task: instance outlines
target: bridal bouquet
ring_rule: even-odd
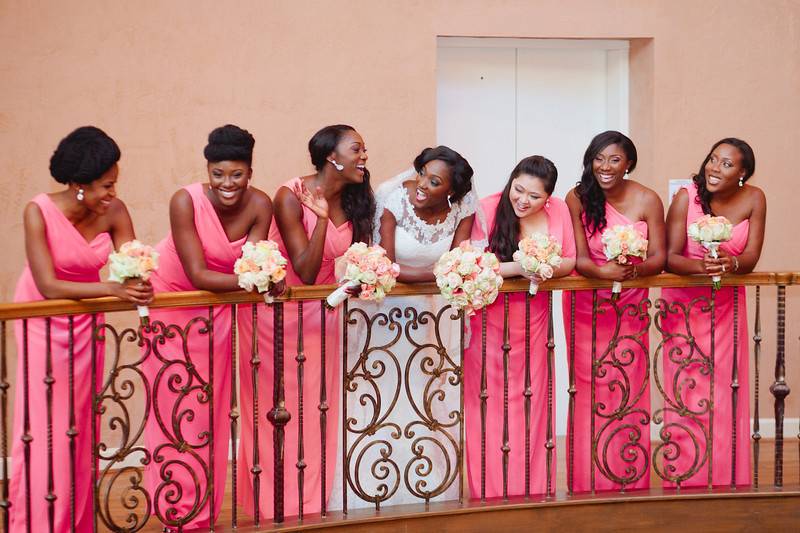
[[[280,252],[278,246],[274,241],[262,240],[255,243],[247,241],[242,248],[242,256],[234,263],[234,272],[238,277],[238,286],[247,291],[251,291],[255,288],[264,295],[265,303],[273,303],[274,299],[268,292],[272,285],[281,281],[285,278],[287,261]]]
[[[383,248],[377,245],[370,246],[360,241],[351,245],[345,253],[343,257],[345,263],[344,272],[339,281],[342,285],[327,297],[327,304],[331,307],[335,307],[344,301],[348,296],[348,290],[360,287],[359,298],[363,300],[381,301],[394,287],[400,271],[399,265],[391,262]]]
[[[601,236],[601,240],[604,246],[604,252],[608,261],[615,261],[620,265],[630,264],[633,257],[646,258],[648,240],[632,225],[617,225],[606,229]],[[614,281],[612,289],[612,299],[616,300],[619,296],[623,285],[619,281]]]
[[[152,272],[158,268],[159,253],[152,247],[144,244],[137,240],[133,240],[121,245],[119,250],[109,255],[109,281],[121,283],[128,279],[134,279],[141,278],[144,282],[148,280]],[[141,324],[145,326],[149,325],[149,310],[147,306],[137,306]]]
[[[543,280],[551,279],[555,269],[562,264],[562,251],[560,243],[551,236],[537,232],[519,242],[518,249],[513,255],[514,261],[518,262],[525,273],[529,275],[536,275]],[[530,295],[536,295],[538,288],[538,281],[531,279],[529,289]]]
[[[458,247],[443,254],[434,267],[436,282],[444,298],[457,309],[463,309],[468,316],[472,315],[475,311],[493,303],[503,282],[503,278],[499,274],[500,264],[496,256],[490,252],[482,252],[471,245],[469,241],[463,241]]]
[[[723,216],[718,216],[704,215],[688,226],[687,231],[689,238],[699,243],[708,250],[710,256],[714,258],[718,258],[718,250],[722,242],[730,240],[731,238],[733,227],[730,221]],[[717,275],[712,276],[713,287],[718,290],[721,286],[721,276]]]

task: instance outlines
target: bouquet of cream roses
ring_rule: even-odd
[[[384,249],[377,245],[369,246],[361,241],[351,245],[345,253],[343,259],[345,263],[344,272],[340,279],[341,286],[327,297],[327,304],[331,307],[337,306],[347,298],[349,289],[360,287],[359,298],[363,300],[381,301],[394,287],[400,271],[399,266],[388,258]]]
[[[137,240],[133,240],[121,245],[119,250],[109,255],[109,281],[122,283],[126,280],[139,278],[144,281],[148,280],[152,272],[158,268],[159,253],[152,247],[144,244]],[[149,310],[147,306],[137,306],[140,322],[146,327],[149,323]]]
[[[537,275],[544,280],[550,279],[554,273],[554,269],[559,267],[562,262],[562,251],[560,243],[551,236],[537,232],[519,242],[518,249],[513,255],[514,261],[518,262],[523,271],[529,275]],[[531,295],[536,295],[538,288],[538,281],[531,279],[529,290]]]
[[[468,316],[474,314],[475,311],[493,303],[503,282],[503,278],[499,274],[500,264],[496,256],[490,252],[482,252],[471,245],[469,241],[464,241],[458,247],[443,254],[434,267],[436,282],[444,298],[457,309],[463,309]]]
[[[623,265],[631,263],[631,258],[638,257],[642,259],[646,259],[648,240],[632,225],[616,225],[604,230],[601,239],[604,246],[604,252],[608,261],[615,261],[619,264]],[[612,299],[617,299],[622,288],[622,283],[615,281],[612,288]]]
[[[688,237],[699,243],[709,251],[709,255],[714,258],[718,258],[718,250],[722,242],[727,241],[731,239],[733,227],[731,223],[727,218],[720,216],[703,215],[694,222],[688,226],[687,231]],[[719,289],[721,285],[721,276],[713,274],[712,279],[714,289]]]
[[[238,283],[241,288],[248,291],[255,289],[264,295],[265,303],[273,303],[274,299],[268,292],[271,286],[285,279],[287,259],[280,253],[278,245],[274,241],[262,240],[255,243],[247,241],[242,248],[242,256],[234,263],[234,272],[238,277]]]

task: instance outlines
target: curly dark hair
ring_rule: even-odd
[[[446,146],[441,145],[434,148],[429,147],[422,150],[422,152],[415,158],[413,163],[415,170],[419,173],[426,163],[435,160],[439,160],[447,164],[452,173],[451,182],[451,186],[453,193],[450,198],[451,203],[455,203],[461,200],[472,188],[472,182],[473,170],[466,159],[457,152]]]
[[[253,151],[255,140],[253,136],[246,130],[234,125],[229,124],[213,129],[208,138],[208,143],[204,149],[204,155],[207,161],[211,163],[215,163],[223,161],[240,161],[245,162],[250,166],[252,165]]]
[[[352,243],[359,242],[371,243],[373,231],[376,206],[374,195],[370,183],[370,172],[365,168],[363,181],[358,184],[350,184],[344,187],[341,197],[341,204],[344,211],[353,228],[353,234]],[[352,126],[340,124],[324,127],[312,136],[308,143],[308,147],[312,163],[317,171],[321,171],[327,162],[327,158],[336,148],[344,134],[349,131],[357,131]]]
[[[583,169],[581,178],[575,188],[575,193],[580,201],[590,235],[603,231],[607,225],[605,209],[605,194],[598,183],[593,170],[593,161],[600,152],[610,145],[619,145],[625,153],[630,165],[628,169],[629,174],[635,169],[638,157],[636,147],[630,138],[618,131],[610,130],[599,134],[594,137],[585,151],[583,159]]]
[[[706,185],[705,168],[711,157],[715,149],[722,144],[727,144],[733,146],[738,149],[742,156],[741,164],[746,172],[741,181],[745,182],[755,173],[755,158],[754,153],[751,147],[746,141],[736,138],[731,137],[722,139],[714,144],[701,165],[698,173],[693,176],[693,181],[695,184],[698,192],[696,201],[700,204],[703,210],[704,214],[713,214],[710,204],[713,194],[707,190]]]
[[[92,126],[85,126],[76,129],[60,141],[50,160],[49,168],[52,176],[57,182],[64,184],[73,183],[88,184],[99,178],[109,170],[121,158],[121,152],[116,142],[99,128]]]
[[[514,252],[518,249],[518,245],[520,238],[520,228],[519,219],[513,209],[510,199],[510,192],[512,183],[518,176],[525,174],[535,177],[543,181],[546,194],[551,195],[556,185],[558,173],[553,162],[543,156],[533,155],[521,160],[512,171],[504,188],[499,201],[489,239],[489,249],[503,262],[512,261]]]

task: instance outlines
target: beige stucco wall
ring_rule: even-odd
[[[668,178],[684,177],[695,171],[711,143],[730,134],[748,139],[755,149],[759,166],[752,182],[765,190],[769,205],[767,237],[759,270],[800,270],[800,242],[796,236],[796,156],[800,138],[800,3],[795,0],[459,0],[213,1],[186,0],[125,2],[0,0],[0,217],[5,255],[0,267],[0,298],[9,302],[24,259],[21,213],[25,202],[39,191],[57,189],[47,170],[48,159],[59,139],[77,125],[96,124],[111,134],[123,149],[119,193],[129,206],[139,237],[153,243],[167,232],[167,199],[176,188],[204,175],[202,149],[209,129],[229,121],[247,128],[256,136],[254,183],[271,194],[279,183],[309,169],[306,143],[313,131],[330,122],[354,124],[366,138],[376,181],[406,166],[420,147],[436,142],[436,36],[463,36],[631,39],[631,134],[642,154],[636,177],[666,196]],[[797,345],[800,289],[790,289],[787,344],[791,367],[800,367]],[[768,360],[774,352],[773,303],[765,311],[765,353]]]

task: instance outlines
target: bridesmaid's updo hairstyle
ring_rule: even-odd
[[[631,139],[618,131],[610,130],[599,134],[593,138],[586,150],[583,159],[583,170],[580,182],[576,185],[575,192],[581,202],[583,212],[590,235],[604,230],[607,224],[605,210],[605,194],[597,182],[593,169],[593,161],[602,150],[611,145],[620,145],[630,163],[628,170],[629,174],[635,169],[638,157],[636,148]]]
[[[453,193],[450,198],[451,203],[455,203],[461,200],[472,188],[472,182],[473,170],[465,158],[457,152],[446,146],[438,146],[434,148],[426,148],[415,158],[413,163],[415,170],[419,173],[428,162],[435,160],[439,160],[447,164],[451,170],[452,174],[451,181],[451,186]]]
[[[74,183],[81,184],[88,184],[99,178],[120,160],[121,152],[115,141],[99,128],[92,126],[84,126],[75,130],[61,140],[51,158],[49,167],[52,177],[58,182],[64,184]]]
[[[517,250],[520,239],[520,228],[519,219],[513,209],[510,199],[510,191],[514,180],[521,175],[529,175],[539,179],[543,182],[545,191],[548,195],[552,195],[557,181],[557,170],[553,162],[543,156],[536,155],[523,158],[511,172],[506,185],[501,195],[496,212],[494,223],[489,235],[489,249],[503,262],[513,261],[513,253]]]
[[[341,196],[341,206],[352,225],[353,231],[352,243],[359,242],[371,243],[376,205],[375,199],[370,183],[370,172],[365,168],[363,181],[359,183],[352,183],[345,186]],[[349,131],[357,131],[352,126],[340,124],[324,127],[312,136],[308,144],[308,148],[313,166],[318,172],[323,170],[327,161],[327,157],[335,150],[344,134]]]
[[[246,130],[234,125],[228,124],[212,130],[208,137],[208,143],[204,150],[204,156],[209,163],[217,163],[223,161],[237,161],[246,162],[250,167],[252,164],[252,159],[255,140],[253,136]]]
[[[745,171],[742,181],[745,182],[755,173],[755,158],[754,153],[751,147],[746,141],[736,138],[724,138],[714,144],[701,165],[698,173],[693,176],[693,181],[697,187],[698,193],[696,201],[700,204],[703,210],[704,214],[713,214],[710,205],[713,194],[707,190],[706,183],[705,168],[717,147],[723,144],[727,144],[733,146],[738,149],[742,157],[741,164]]]

